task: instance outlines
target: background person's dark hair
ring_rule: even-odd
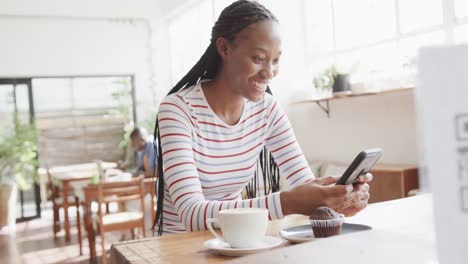
[[[221,58],[216,47],[216,41],[220,36],[232,42],[240,31],[250,25],[262,21],[273,21],[278,22],[278,19],[266,8],[262,5],[256,2],[244,0],[240,0],[231,4],[222,11],[211,32],[211,41],[209,46],[199,60],[190,70],[170,91],[168,95],[175,93],[186,87],[189,87],[196,84],[201,80],[206,79],[214,79],[218,72],[221,62]],[[158,235],[161,235],[163,230],[163,216],[164,178],[162,164],[162,153],[158,118],[156,116],[156,121],[154,135],[155,141],[155,153],[157,153],[158,175],[158,196],[156,218],[153,226],[153,230],[158,224]],[[269,152],[264,148],[261,152],[259,158],[260,167],[257,171],[261,170],[263,177],[265,195],[271,192],[275,192],[279,191],[279,171],[275,162]],[[248,198],[254,198],[259,194],[258,173],[257,172],[251,182],[246,186],[246,190]],[[267,86],[267,92],[271,94],[271,90]]]
[[[147,140],[148,134],[147,130],[145,128],[141,127],[135,127],[129,135],[130,139],[133,139],[138,136],[144,139],[145,140]]]
[[[137,127],[135,128],[134,128],[130,134],[130,139],[132,139],[138,136],[142,136],[142,134],[140,130],[141,129]]]

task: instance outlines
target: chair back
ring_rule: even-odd
[[[101,208],[102,204],[106,204],[114,202],[123,204],[128,201],[135,200],[140,200],[140,204],[141,212],[144,213],[144,198],[145,194],[144,183],[142,178],[137,178],[130,181],[114,182],[101,183],[97,184],[98,194],[98,211],[99,221],[101,222],[103,214]]]

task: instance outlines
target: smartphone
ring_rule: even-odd
[[[383,152],[383,150],[379,148],[374,148],[372,149],[367,149],[360,152],[346,170],[336,184],[339,185],[343,185],[352,184],[356,182],[359,176],[368,173],[373,166],[374,166],[381,156]]]

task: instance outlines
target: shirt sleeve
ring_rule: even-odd
[[[280,177],[284,177],[289,186],[293,187],[310,181],[314,179],[314,175],[309,166],[297,141],[290,123],[286,115],[277,101],[272,98],[273,102],[267,117],[269,126],[266,141],[266,147],[271,153],[278,166],[280,173]]]
[[[181,222],[184,224],[187,231],[207,230],[206,219],[216,217],[219,211],[224,209],[241,208],[264,208],[268,209],[270,219],[277,219],[283,217],[280,205],[280,198],[279,193],[275,193],[265,196],[253,199],[243,200],[219,201],[206,200],[202,190],[201,184],[193,154],[192,143],[192,137],[196,136],[193,132],[192,128],[195,124],[189,110],[181,97],[174,95],[168,97],[161,103],[158,118],[159,122],[165,184],[166,189],[170,195],[170,200],[174,205]]]

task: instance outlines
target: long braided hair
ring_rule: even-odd
[[[212,29],[210,44],[199,60],[183,78],[169,91],[168,95],[175,93],[187,87],[197,84],[200,80],[207,79],[215,79],[221,64],[221,58],[216,47],[216,41],[220,36],[231,42],[235,40],[236,35],[242,30],[251,24],[263,21],[279,21],[267,8],[257,2],[244,0],[234,2],[223,10]],[[260,193],[259,186],[259,174],[263,175],[264,195],[279,191],[279,170],[273,158],[268,150],[265,147],[260,153],[256,172],[252,180],[246,187],[246,193],[248,198],[255,198]],[[156,120],[154,135],[155,140],[154,144],[157,161],[158,181],[156,185],[158,194],[156,218],[153,227],[153,231],[158,224],[158,235],[162,235],[163,229],[163,217],[164,183],[163,164],[159,125],[158,116]],[[266,92],[271,94],[271,90],[268,86]]]

